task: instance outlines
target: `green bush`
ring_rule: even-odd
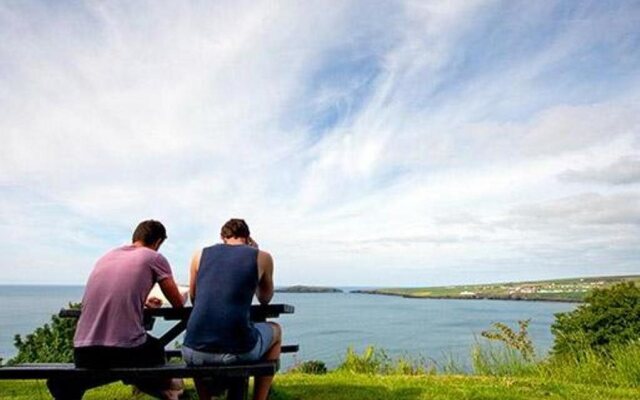
[[[640,387],[640,341],[624,344],[611,344],[607,346],[607,352],[586,347],[581,349],[574,348],[572,353],[556,354],[540,363],[538,367],[539,374],[545,379],[560,382],[573,382],[592,385]]]
[[[524,376],[529,375],[535,372],[537,365],[532,359],[526,359],[519,350],[510,347],[502,346],[493,346],[476,344],[472,350],[472,359],[473,373],[477,375],[504,376]]]
[[[435,374],[435,366],[430,366],[421,358],[415,358],[407,356],[403,356],[392,359],[383,349],[379,349],[369,345],[360,355],[351,347],[348,348],[343,363],[338,367],[338,371],[347,372],[357,374],[381,374],[388,375],[395,374],[410,375]]]
[[[338,368],[338,370],[354,373],[373,374],[385,372],[389,369],[390,359],[387,355],[384,350],[375,348],[372,346],[367,346],[361,355],[356,352],[352,346],[348,348],[343,362]]]
[[[422,375],[426,374],[433,375],[436,373],[436,367],[434,362],[430,366],[423,357],[416,358],[405,355],[397,358],[392,361],[391,368],[388,373],[390,374],[405,375]]]
[[[518,320],[519,330],[520,331],[516,332],[504,323],[497,322],[492,324],[493,330],[485,331],[481,332],[481,335],[485,338],[503,343],[508,348],[517,351],[524,360],[530,362],[535,359],[535,352],[533,344],[528,332],[528,327],[531,320]]]
[[[51,323],[38,328],[34,332],[23,337],[16,335],[14,339],[14,344],[19,353],[7,363],[12,364],[42,362],[73,362],[73,337],[76,329],[77,319],[73,318],[61,318],[54,314],[51,319]],[[79,309],[81,304],[76,304],[70,303],[69,308]]]
[[[463,375],[468,373],[468,371],[465,367],[465,363],[461,361],[459,357],[455,355],[451,352],[443,353],[443,361],[442,361],[439,369],[443,374],[448,375]]]
[[[615,371],[615,383],[622,385],[626,385],[636,387],[640,387],[640,340],[626,345],[613,345],[610,354],[609,360]]]
[[[305,361],[298,364],[294,366],[291,370],[291,372],[296,372],[310,374],[327,374],[327,368],[324,362],[319,360],[308,360],[310,361]]]
[[[585,303],[572,312],[556,314],[556,320],[551,328],[555,338],[552,351],[555,355],[576,353],[586,348],[608,353],[610,344],[626,344],[640,338],[640,288],[631,282],[614,285],[606,289],[596,289],[585,298]]]

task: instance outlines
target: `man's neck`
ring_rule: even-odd
[[[136,241],[132,243],[132,246],[137,247],[145,247],[155,251],[157,251],[157,249],[152,245],[147,245],[142,241]]]
[[[232,238],[226,238],[224,239],[224,243],[228,245],[246,245],[246,239],[244,238],[238,238],[234,237]]]

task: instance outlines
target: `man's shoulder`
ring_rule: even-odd
[[[265,257],[272,257],[270,253],[264,250],[260,249],[259,248],[258,253],[259,255]]]
[[[152,249],[145,247],[141,247],[129,245],[124,245],[115,248],[109,251],[101,257],[101,261],[118,261],[120,262],[127,261],[145,263],[150,263],[158,261],[162,262],[166,262],[166,258],[158,252]]]
[[[116,258],[120,258],[125,254],[127,254],[127,245],[123,245],[116,247],[109,250],[105,253],[98,259],[98,263],[109,261]]]
[[[164,266],[168,266],[169,265],[168,261],[164,255],[159,252],[149,248],[144,247],[140,247],[138,251],[140,252],[139,257],[146,263],[155,265],[160,264]]]
[[[215,244],[210,245],[200,248],[200,252],[210,251],[213,250],[217,249],[221,249],[225,246],[223,246],[219,243],[215,243]]]
[[[258,263],[261,264],[271,264],[273,263],[273,259],[270,253],[266,251],[262,250],[258,250],[257,255]]]

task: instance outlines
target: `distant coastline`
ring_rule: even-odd
[[[296,285],[293,286],[277,288],[276,287],[275,292],[282,293],[345,293],[340,289],[330,287],[316,286]]]
[[[489,300],[512,301],[522,301],[545,302],[579,303],[583,303],[583,300],[574,299],[552,298],[533,298],[510,296],[463,296],[459,295],[443,296],[427,296],[386,292],[382,292],[375,290],[354,290],[349,293],[356,294],[387,296],[400,297],[412,299],[433,299],[464,300]]]
[[[349,293],[392,296],[408,298],[431,299],[491,300],[581,303],[591,291],[598,289],[603,289],[622,282],[632,282],[640,285],[640,275],[630,275],[626,276],[614,276],[592,277],[551,280],[467,285],[432,287],[400,288],[379,288],[367,290],[354,290]]]

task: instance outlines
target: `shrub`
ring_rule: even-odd
[[[530,362],[534,360],[535,356],[535,352],[533,344],[528,333],[528,326],[531,320],[518,320],[519,329],[518,333],[505,324],[498,322],[492,324],[493,330],[480,332],[482,336],[490,340],[502,342],[507,348],[512,349],[518,352],[524,360]]]
[[[436,369],[435,364],[430,365],[422,358],[413,358],[405,355],[405,356],[400,357],[393,360],[389,373],[403,375],[413,375],[436,374]]]
[[[484,345],[478,342],[473,348],[471,359],[474,373],[481,375],[506,376],[520,376],[530,374],[536,369],[536,356],[534,347],[528,332],[528,327],[531,320],[518,320],[519,329],[517,332],[506,324],[500,322],[496,322],[491,325],[493,329],[481,332],[481,336],[491,341],[499,342],[499,346]]]
[[[440,368],[441,372],[448,375],[462,375],[467,373],[469,371],[465,367],[463,362],[456,356],[450,352],[448,353],[444,353],[443,356],[444,359]]]
[[[551,330],[555,337],[552,351],[555,355],[576,353],[586,348],[608,353],[610,344],[625,344],[640,338],[640,288],[631,282],[614,285],[606,289],[596,289],[585,298],[585,303],[572,312],[556,314],[556,320],[552,325]]]
[[[372,346],[367,346],[361,355],[356,352],[352,346],[348,348],[343,362],[338,368],[338,370],[354,373],[373,374],[387,372],[391,361],[383,349],[377,349]]]
[[[615,377],[618,384],[631,386],[634,387],[640,387],[640,358],[640,340],[639,340],[626,345],[613,345],[610,352],[610,360],[616,372]]]
[[[16,335],[14,339],[14,344],[19,353],[7,363],[11,364],[41,362],[73,362],[73,337],[75,332],[77,321],[75,318],[61,318],[54,314],[51,319],[51,323],[38,328],[32,333],[25,336]],[[81,304],[77,304],[70,303],[69,308],[79,309]]]
[[[537,365],[533,360],[528,360],[523,357],[522,353],[515,349],[503,346],[497,347],[488,345],[484,346],[478,344],[472,348],[472,358],[473,372],[477,375],[506,376],[525,376],[535,372]]]
[[[308,360],[310,361],[305,361],[293,367],[291,371],[293,372],[297,372],[309,374],[327,374],[327,368],[324,362],[319,360]]]
[[[373,374],[394,374],[411,375],[434,374],[436,370],[434,365],[429,366],[423,358],[415,357],[403,356],[391,359],[383,349],[379,349],[369,345],[360,355],[351,347],[348,348],[343,362],[338,368],[338,370],[352,373]]]
[[[556,354],[543,362],[539,366],[539,372],[545,379],[566,382],[574,382],[586,384],[597,384],[609,386],[621,386],[640,387],[640,348],[640,340],[626,344],[609,344],[607,353],[587,347],[580,349],[574,348],[571,353]]]

